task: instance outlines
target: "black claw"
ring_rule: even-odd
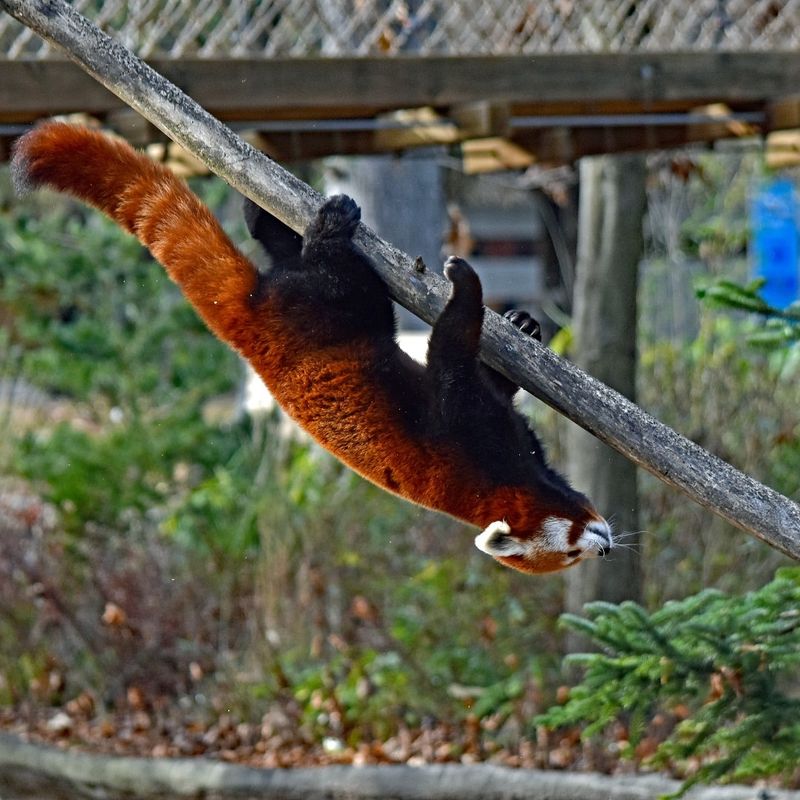
[[[541,327],[538,321],[528,313],[522,310],[509,310],[503,316],[522,332],[541,342]]]

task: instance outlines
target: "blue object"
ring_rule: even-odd
[[[753,198],[751,206],[751,221],[752,235],[751,244],[755,276],[767,279],[761,292],[763,298],[772,306],[783,309],[800,297],[800,257],[798,237],[798,199],[794,184],[788,179],[777,179],[761,187]]]

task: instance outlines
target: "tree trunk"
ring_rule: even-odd
[[[619,156],[606,156],[582,159],[580,166],[580,202],[578,259],[574,299],[574,359],[577,365],[635,402],[636,357],[637,275],[643,247],[642,225],[646,205],[644,156]],[[635,465],[577,426],[571,425],[567,441],[569,473],[576,486],[593,500],[601,513],[610,517],[616,534],[638,531],[637,471]],[[587,562],[567,573],[567,609],[579,613],[584,603],[594,599],[618,602],[627,599],[638,600],[641,594],[641,574],[635,550],[619,548],[607,559]],[[635,547],[638,536],[624,539]]]

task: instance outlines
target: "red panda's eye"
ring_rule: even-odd
[[[579,549],[575,549],[568,551],[567,554],[566,554],[568,558],[576,558],[580,555],[582,551]]]

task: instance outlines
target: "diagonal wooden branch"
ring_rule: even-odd
[[[523,335],[496,314],[488,313],[484,328],[482,358],[532,393],[647,470],[727,520],[788,555],[800,560],[800,506],[747,476],[648,415],[628,400]],[[196,155],[227,182],[300,232],[322,199],[316,192],[240,139],[177,88],[60,0],[0,0],[0,6],[47,40],[59,46],[75,62],[170,137]],[[416,270],[414,261],[361,225],[357,235],[358,243],[372,256],[396,301],[431,323],[442,309],[447,292],[444,279],[426,270]]]

